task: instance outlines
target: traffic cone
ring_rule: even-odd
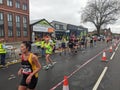
[[[63,86],[63,90],[69,90],[68,80],[67,76],[64,76],[64,81]]]
[[[109,51],[111,54],[113,52],[112,47],[111,45]]]
[[[105,51],[103,52],[102,61],[107,61],[106,52]]]

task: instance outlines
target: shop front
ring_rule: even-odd
[[[66,38],[68,34],[67,31],[68,31],[67,28],[67,24],[62,22],[57,21],[53,21],[50,23],[54,26],[55,30],[55,38],[56,36],[57,40],[61,40],[62,38]]]
[[[34,43],[35,39],[39,38],[43,38],[44,36],[48,35],[52,36],[50,35],[54,34],[54,29],[50,23],[44,19],[42,20],[41,20],[31,25],[31,27],[32,35],[30,36],[32,36],[31,39]]]

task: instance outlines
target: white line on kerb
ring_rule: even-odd
[[[111,57],[110,60],[112,60],[115,54],[115,52],[114,52]]]
[[[105,67],[103,71],[97,81],[95,85],[92,90],[97,90],[98,87],[104,76],[108,68],[109,67]]]

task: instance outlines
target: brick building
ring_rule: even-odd
[[[4,38],[6,41],[7,42],[16,42],[26,40],[30,40],[29,22],[29,0],[0,0],[0,38]]]

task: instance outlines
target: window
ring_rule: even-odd
[[[16,8],[20,8],[20,2],[18,1],[16,1],[16,5],[15,3]]]
[[[28,29],[27,24],[27,17],[25,15],[23,18],[23,36],[27,37],[28,36],[28,32],[27,27]]]
[[[27,10],[27,4],[23,4],[22,8],[23,10]]]
[[[0,37],[4,37],[4,23],[3,14],[4,13],[0,12]]]
[[[3,4],[3,0],[0,0],[0,4]]]
[[[8,36],[11,37],[13,36],[13,23],[12,20],[13,22],[13,18],[12,14],[7,14],[8,27]]]
[[[21,35],[21,31],[20,24],[21,20],[20,22],[20,16],[16,16],[16,33],[17,37],[20,37]]]
[[[27,17],[25,17],[27,16],[23,17],[23,24],[26,24],[27,22]]]
[[[59,29],[62,30],[63,30],[63,25],[59,25]]]
[[[58,29],[59,29],[59,25],[57,24],[55,24],[55,28]]]
[[[3,13],[0,12],[0,21],[3,21]]]
[[[20,23],[20,16],[16,16],[16,22],[19,23]]]
[[[7,19],[8,17],[8,22],[12,22],[12,14],[8,14]]]
[[[7,0],[7,6],[13,6],[13,1],[11,0]]]

